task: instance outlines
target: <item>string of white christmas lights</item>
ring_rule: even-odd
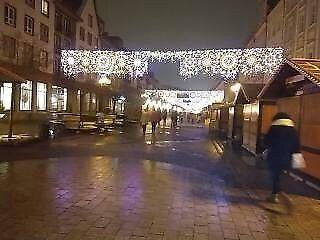
[[[244,75],[267,74],[273,74],[284,61],[284,50],[281,48],[255,48],[251,49],[233,49],[181,51],[115,51],[63,50],[61,58],[62,67],[65,74],[70,76],[82,73],[101,73],[99,74],[122,76],[128,74],[133,77],[138,77],[148,73],[149,64],[153,62],[179,62],[179,72],[182,77],[189,78],[201,73],[211,75],[209,76],[221,75],[226,79],[233,79],[240,73]]]
[[[177,107],[184,111],[194,113],[200,113],[203,108],[214,103],[222,103],[224,99],[224,91],[188,91],[166,90],[145,90],[141,96],[145,100],[144,107],[165,109],[169,110],[175,107]]]

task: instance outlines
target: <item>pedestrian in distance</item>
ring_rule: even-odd
[[[167,126],[166,125],[167,115],[167,110],[164,110],[162,113],[163,127]]]
[[[161,110],[160,107],[157,111],[157,123],[158,127],[160,127],[160,123],[162,118]]]
[[[279,196],[283,197],[285,201],[289,207],[293,204],[287,195],[281,192],[280,183],[280,178],[283,172],[290,169],[292,167],[292,163],[293,155],[300,152],[300,143],[297,131],[294,127],[294,122],[288,114],[283,112],[279,112],[274,116],[272,124],[268,132],[265,137],[264,142],[267,150],[266,159],[271,173],[272,179],[272,191],[271,195],[266,199],[273,203],[279,203]]]
[[[143,132],[143,136],[144,135],[146,134],[146,130],[148,122],[150,121],[149,116],[149,111],[148,113],[147,109],[143,109],[141,114],[141,118],[140,121]]]
[[[156,110],[154,109],[156,108],[152,108],[150,115],[150,118],[152,126],[152,134],[155,134],[156,130],[156,128],[158,121],[158,114]]]
[[[177,126],[178,115],[176,111],[173,111],[171,115],[172,125],[173,128],[176,128]]]

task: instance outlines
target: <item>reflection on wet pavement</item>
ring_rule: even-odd
[[[287,209],[282,205],[267,204],[264,200],[268,193],[265,188],[247,186],[241,174],[234,177],[232,167],[213,157],[213,145],[198,134],[187,136],[185,132],[180,131],[180,135],[168,138],[149,136],[131,145],[131,139],[123,135],[118,139],[102,139],[98,136],[78,140],[73,153],[66,156],[60,156],[56,152],[51,158],[42,158],[42,152],[38,156],[27,160],[0,162],[0,239],[155,239],[316,239],[320,237],[319,220],[319,199],[292,194],[295,208],[292,214],[288,214]],[[59,145],[49,146],[45,151],[65,151],[64,147],[69,141],[61,141]],[[100,149],[86,149],[85,141],[89,146],[104,147],[104,152]],[[261,173],[249,172],[250,178],[257,177]],[[76,149],[85,155],[77,154]],[[155,142],[148,146],[148,141]]]

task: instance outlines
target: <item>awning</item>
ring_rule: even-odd
[[[12,71],[9,70],[4,67],[0,66],[0,81],[3,82],[13,82],[22,83],[26,81],[27,80]]]

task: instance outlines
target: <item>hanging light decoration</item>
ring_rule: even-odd
[[[68,50],[62,50],[61,63],[64,72],[68,75],[74,75],[82,73],[97,73],[111,75],[121,76],[129,74],[132,77],[139,77],[148,73],[149,63],[156,62],[179,62],[179,74],[185,78],[189,78],[201,73],[211,75],[209,76],[220,75],[227,79],[235,79],[238,74],[248,75],[271,74],[275,72],[284,61],[284,50],[281,48],[254,48],[252,49],[233,49],[181,51],[112,51]]]
[[[205,107],[214,103],[222,103],[224,99],[224,91],[187,91],[165,90],[145,90],[141,96],[145,101],[144,107],[153,108],[151,107],[166,109],[171,109],[173,105],[182,109],[187,112],[195,113],[199,113]],[[160,101],[163,104],[159,104]]]

